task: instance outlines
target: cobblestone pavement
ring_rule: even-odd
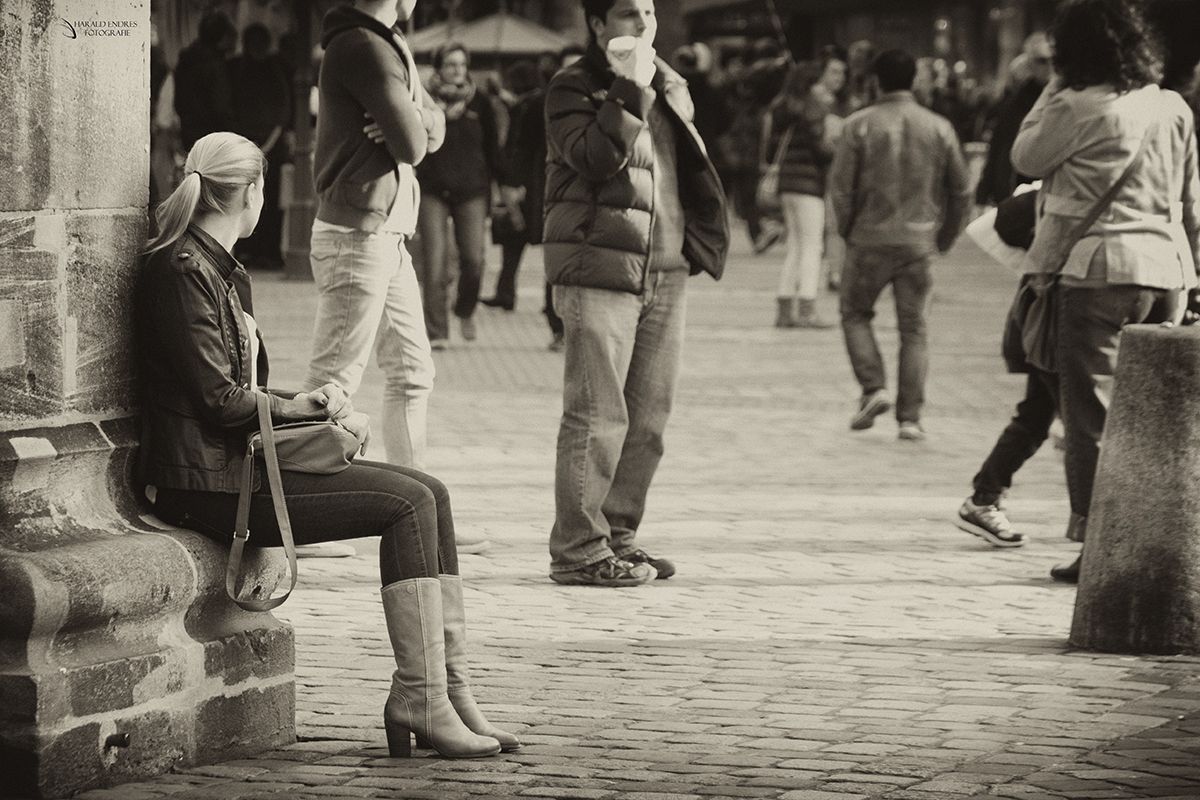
[[[82,794],[86,799],[390,798],[519,797],[656,800],[759,797],[785,800],[1200,797],[1200,685],[1197,658],[1131,657],[1076,651],[1067,646],[1075,590],[1048,579],[1050,565],[1075,556],[1062,534],[1067,514],[1060,457],[1047,446],[1019,473],[1009,513],[1033,538],[1022,550],[996,550],[954,528],[950,519],[1023,389],[1022,379],[1003,374],[997,334],[1016,280],[965,242],[936,266],[925,442],[898,442],[894,420],[882,417],[873,430],[852,434],[847,425],[857,397],[839,331],[780,331],[771,327],[780,248],[756,257],[742,241],[722,282],[692,279],[684,371],[666,447],[639,541],[678,563],[676,577],[632,590],[558,586],[547,579],[554,448],[560,404],[561,356],[546,351],[549,335],[541,316],[540,251],[527,253],[517,311],[479,310],[479,339],[437,354],[439,374],[430,412],[431,469],[452,487],[459,530],[486,533],[491,550],[462,557],[477,695],[491,719],[519,733],[525,745],[518,753],[474,761],[388,759],[380,718],[392,665],[380,608],[374,542],[360,539],[357,558],[301,561],[301,585],[279,614],[296,627],[297,745],[251,759],[179,771],[151,781]],[[307,361],[313,287],[260,274],[255,303],[270,343],[276,383],[297,382]],[[888,294],[876,318],[882,347],[894,375],[897,336]],[[374,367],[355,402],[377,415],[383,383]],[[835,319],[835,300],[826,294],[820,305]]]

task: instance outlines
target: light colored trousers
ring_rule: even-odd
[[[382,439],[390,463],[422,470],[425,456],[427,407],[436,372],[426,331],[420,291],[412,262],[400,234],[313,230],[309,258],[319,296],[314,328],[312,356],[306,381],[309,390],[333,381],[351,395],[358,389],[373,345],[385,376]]]
[[[823,197],[798,193],[785,192],[780,195],[782,209],[787,232],[787,248],[780,274],[778,297],[811,300],[817,298],[822,267],[825,231],[825,201]]]
[[[663,435],[670,413],[680,364],[684,334],[687,269],[648,273],[643,294],[573,286],[553,286],[553,303],[564,324],[565,357],[563,414],[558,437],[555,488],[556,518],[550,535],[551,571],[573,571],[613,555],[621,557],[636,549],[635,536],[643,516],[648,490],[663,453]]]

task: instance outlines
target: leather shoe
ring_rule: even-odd
[[[505,301],[493,296],[492,298],[484,298],[480,300],[481,304],[489,307],[500,308],[506,311],[513,311],[515,307],[515,301]]]
[[[1075,584],[1078,583],[1082,556],[1080,555],[1072,562],[1068,564],[1057,565],[1050,570],[1050,574],[1053,579],[1058,581]]]

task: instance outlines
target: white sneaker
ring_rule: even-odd
[[[1013,530],[1010,522],[998,505],[975,505],[969,496],[960,508],[955,523],[960,529],[984,539],[993,546],[1010,548],[1023,546],[1026,542],[1025,534]]]
[[[851,430],[863,430],[874,426],[875,417],[887,412],[891,407],[891,402],[883,389],[878,389],[861,399],[859,409],[852,418],[850,425]]]
[[[910,421],[904,421],[899,423],[898,438],[902,440],[915,441],[925,440],[926,435],[924,429],[918,422]]]

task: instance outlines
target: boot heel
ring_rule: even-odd
[[[412,756],[411,733],[409,729],[402,725],[385,721],[384,725],[387,739],[389,754],[390,758],[408,758]]]
[[[427,738],[418,733],[414,733],[415,743],[415,748],[418,749],[430,750],[434,749],[433,746]]]

